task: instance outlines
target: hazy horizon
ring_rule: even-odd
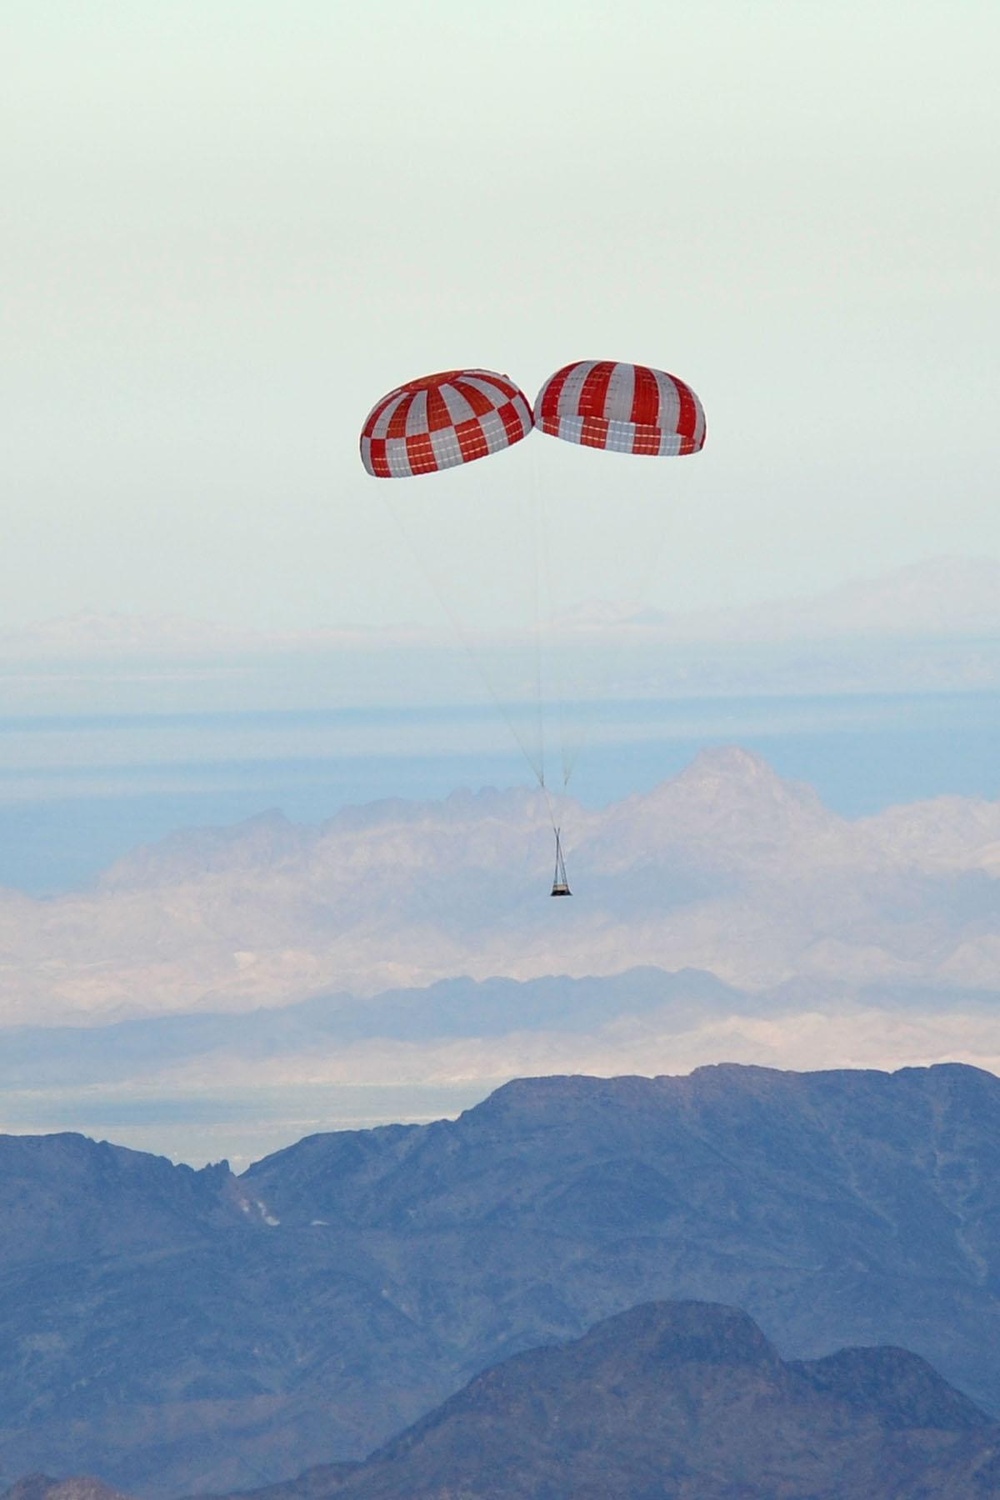
[[[808,784],[790,781],[745,749],[703,749],[675,778],[598,810],[567,800],[559,805],[575,898],[551,903],[551,831],[544,799],[526,789],[357,807],[323,826],[257,818],[233,827],[195,829],[133,853],[93,889],[38,903],[0,889],[0,927],[4,939],[2,1127],[19,1133],[74,1128],[197,1163],[225,1155],[240,1164],[308,1133],[456,1113],[511,1076],[557,1073],[677,1073],[721,1059],[790,1068],[908,1066],[953,1059],[998,1071],[996,853],[1000,845],[1000,802],[958,798],[903,804],[852,821],[827,808]]]

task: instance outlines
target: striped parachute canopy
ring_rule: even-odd
[[[696,394],[680,378],[650,367],[610,361],[580,361],[562,367],[543,384],[535,404],[535,423],[543,432],[575,444],[638,455],[675,456],[698,452],[704,445],[706,428],[704,411]]]
[[[367,473],[380,478],[409,477],[462,465],[512,446],[528,435],[533,425],[532,410],[522,391],[504,375],[480,369],[462,369],[430,375],[395,388],[375,405],[364,423],[360,441],[361,458]]]

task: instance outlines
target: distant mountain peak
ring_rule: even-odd
[[[581,1350],[598,1350],[609,1344],[624,1352],[624,1362],[632,1367],[656,1364],[666,1369],[695,1364],[760,1367],[774,1370],[779,1364],[777,1353],[756,1324],[744,1310],[725,1304],[692,1300],[688,1301],[655,1301],[641,1304],[594,1325],[579,1342]]]
[[[732,744],[705,747],[698,751],[690,763],[669,784],[686,788],[699,783],[722,782],[758,789],[765,788],[769,790],[786,789],[791,784],[780,776],[766,759],[756,752]]]
[[[532,1349],[494,1366],[334,1484],[312,1488],[309,1473],[270,1492],[270,1500],[341,1494],[354,1500],[388,1500],[389,1496],[418,1495],[438,1500],[461,1494],[467,1500],[573,1500],[582,1495],[693,1495],[718,1500],[738,1494],[750,1500],[772,1500],[775,1495],[832,1495],[882,1500],[932,1493],[963,1500],[995,1492],[998,1429],[924,1365],[902,1351],[852,1350],[858,1379],[871,1400],[824,1386],[812,1363],[784,1364],[749,1317],[729,1306],[695,1302],[656,1302],[616,1314],[571,1343]],[[914,1411],[912,1420],[886,1400],[882,1374],[888,1365],[897,1385],[918,1365],[917,1381],[934,1387],[937,1402]]]
[[[892,1346],[846,1348],[819,1360],[796,1364],[793,1368],[806,1374],[815,1389],[835,1396],[861,1411],[876,1411],[886,1424],[895,1429],[928,1428],[957,1431],[981,1429],[992,1425],[992,1419],[962,1393],[949,1385],[930,1363],[910,1351]]]
[[[698,751],[690,763],[675,777],[661,784],[657,791],[662,793],[668,789],[687,795],[724,792],[728,794],[796,804],[826,811],[819,795],[809,784],[784,777],[759,753],[732,744],[706,747]]]

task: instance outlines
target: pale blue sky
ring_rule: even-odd
[[[356,432],[371,402],[398,381],[464,362],[508,370],[532,395],[549,371],[573,357],[610,357],[654,362],[685,376],[704,399],[710,427],[705,454],[656,471],[676,515],[660,602],[696,605],[807,590],[943,552],[1000,555],[996,470],[1000,7],[992,0],[746,0],[490,3],[304,0],[93,0],[87,4],[7,0],[0,25],[0,159],[3,213],[0,626],[88,609],[179,613],[263,627],[436,616],[436,608],[356,458]],[[616,459],[597,460],[580,484],[581,506],[607,504]]]

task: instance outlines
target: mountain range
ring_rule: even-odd
[[[455,1121],[312,1136],[234,1176],[224,1163],[200,1171],[75,1135],[0,1138],[0,1469],[4,1474],[92,1472],[121,1489],[159,1498],[279,1482],[311,1465],[357,1460],[435,1408],[480,1372],[524,1350],[580,1336],[592,1324],[643,1302],[686,1299],[743,1307],[787,1360],[818,1360],[847,1345],[889,1344],[914,1350],[988,1413],[1000,1410],[1000,1182],[1000,1079],[975,1069],[953,1065],[895,1072],[792,1073],[718,1065],[681,1078],[544,1078],[511,1083]]]
[[[1000,1426],[948,1384],[924,1360],[900,1348],[848,1348],[815,1361],[783,1361],[750,1318],[735,1308],[696,1302],[643,1304],[603,1321],[577,1340],[526,1351],[491,1368],[363,1461],[320,1464],[289,1480],[240,1494],[243,1500],[555,1500],[774,1500],[775,1496],[807,1494],[815,1500],[979,1500],[1000,1490]],[[54,1480],[38,1473],[15,1482],[1,1500],[127,1500],[121,1493],[90,1477]]]
[[[273,813],[230,828],[193,830],[136,851],[111,867],[92,889],[41,900],[8,890],[0,895],[0,1015],[5,1025],[197,1010],[247,1010],[335,990],[361,996],[463,975],[473,978],[608,975],[636,966],[705,970],[731,986],[757,992],[791,984],[949,989],[958,996],[996,988],[1000,971],[1000,803],[948,796],[849,821],[826,808],[811,787],[782,779],[758,756],[732,748],[703,751],[682,774],[647,793],[593,811],[565,800],[559,804],[574,899],[550,902],[552,837],[546,798],[526,791],[459,793],[434,803],[389,802],[345,810],[323,825],[296,825]]]
[[[722,1306],[691,1302],[643,1304],[597,1325],[577,1342],[525,1352],[480,1375],[447,1402],[356,1467],[324,1466],[255,1494],[258,1500],[505,1500],[761,1500],[808,1495],[813,1500],[977,1500],[1000,1491],[1000,1428],[912,1353],[892,1348],[848,1348],[817,1361],[784,1362],[745,1313]]]

